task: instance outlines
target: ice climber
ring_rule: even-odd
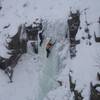
[[[52,48],[53,48],[53,47],[55,43],[56,42],[51,40],[53,39],[50,39],[46,46],[46,48],[47,56],[46,54],[47,58],[48,58]]]

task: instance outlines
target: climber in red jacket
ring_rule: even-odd
[[[51,38],[49,42],[48,42],[46,47],[47,57],[48,58],[52,48],[53,48],[53,47],[55,43],[54,41],[53,43]]]

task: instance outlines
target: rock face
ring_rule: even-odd
[[[35,22],[34,22],[30,25],[26,27],[25,28],[27,35],[27,37],[28,41],[32,41],[31,44],[33,48],[33,50],[37,55],[38,53],[38,39],[39,31],[42,31],[43,27],[42,26],[42,21],[40,20],[39,22],[39,19],[36,19]]]
[[[70,87],[70,91],[74,93],[74,100],[83,100],[82,91],[78,92],[80,91],[75,89],[76,85],[76,81],[74,82],[72,82],[72,77],[69,73],[69,79]]]
[[[70,49],[70,57],[72,58],[76,56],[76,47],[75,47],[77,43],[78,45],[79,41],[76,41],[75,38],[78,31],[78,29],[80,25],[80,12],[78,10],[74,13],[70,12],[70,15],[68,21],[69,35]]]
[[[38,39],[38,31],[42,30],[42,22],[41,21],[39,22],[35,22],[39,19],[35,19],[37,20],[30,25],[26,27],[25,27],[27,34],[27,36],[28,40],[32,40],[37,41]]]
[[[70,42],[71,44],[75,43],[75,38],[80,24],[80,12],[79,11],[75,11],[77,12],[75,13],[70,12],[70,15],[68,20],[69,34]]]
[[[27,51],[27,42],[31,40],[32,42],[33,40],[32,45],[35,53],[38,53],[38,44],[36,44],[38,40],[38,31],[42,30],[42,23],[32,22],[34,23],[26,27],[25,24],[19,26],[17,33],[12,37],[8,36],[8,39],[11,41],[7,42],[6,48],[11,52],[7,53],[11,56],[8,58],[6,58],[0,57],[0,68],[5,71],[6,71],[7,74],[11,72],[12,72],[12,70],[16,65],[18,61],[22,54],[26,53]],[[9,66],[11,70],[7,70],[9,69]],[[8,76],[10,77],[9,74]]]
[[[20,52],[20,43],[21,45],[20,40],[20,36],[21,26],[20,28],[19,26],[18,31],[15,36],[11,37],[7,37],[11,40],[8,42],[7,41],[7,46],[6,47],[10,52],[9,53],[10,57],[8,58],[2,58],[1,56],[0,64],[0,68],[4,70],[9,66],[11,66],[15,60],[17,56]]]
[[[18,29],[18,32],[12,37],[7,37],[11,40],[8,42],[7,41],[7,45],[6,48],[11,52],[7,53],[11,56],[8,58],[4,58],[0,57],[1,58],[0,61],[0,68],[5,71],[5,72],[8,76],[10,80],[10,82],[12,82],[13,70],[13,69],[16,65],[18,61],[22,54],[23,53],[27,52],[26,51],[26,45],[25,47],[21,46],[23,45],[23,41],[22,43],[23,39],[21,42],[20,37],[20,36],[22,28],[22,27],[21,25]]]
[[[97,33],[94,32],[95,41],[98,42],[100,42],[100,34],[99,32]],[[100,32],[100,16],[98,22],[99,30]],[[99,35],[99,36],[96,36],[96,34]]]
[[[96,89],[99,88],[100,88],[100,84],[97,84],[93,86],[91,82],[90,88],[91,86],[91,89],[90,100],[100,100],[100,90]]]

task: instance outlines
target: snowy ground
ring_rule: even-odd
[[[38,83],[39,76],[38,75],[40,67],[39,69],[39,63],[37,57],[33,57],[35,56],[29,54],[25,54],[20,60],[20,61],[17,66],[17,68],[15,68],[15,70],[13,78],[13,82],[12,84],[8,83],[8,77],[6,76],[5,75],[1,70],[0,73],[0,77],[1,75],[0,80],[0,100],[36,100],[36,97],[38,97],[37,94],[38,96],[37,92],[38,94],[37,90],[38,92],[38,85],[39,81]],[[24,60],[25,62],[22,61]]]
[[[10,56],[6,53],[8,52],[5,47],[6,40],[8,36],[8,35],[13,36],[17,31],[19,25],[24,23],[26,22],[29,24],[33,22],[34,18],[38,18],[36,17],[42,18],[48,22],[49,23],[46,28],[46,33],[47,37],[52,37],[56,38],[58,43],[57,43],[53,49],[49,59],[46,58],[46,54],[45,49],[46,39],[41,49],[39,46],[39,55],[35,55],[32,51],[32,49],[29,45],[28,53],[22,56],[18,64],[15,69],[14,74],[13,81],[15,81],[11,84],[8,83],[8,79],[6,75],[0,69],[0,100],[43,100],[44,97],[45,99],[46,100],[73,100],[72,95],[69,90],[69,85],[68,78],[69,70],[73,70],[72,77],[73,75],[73,80],[76,80],[77,87],[75,88],[81,91],[83,88],[83,93],[81,94],[85,97],[84,100],[89,100],[89,82],[98,83],[96,79],[96,72],[100,71],[100,66],[99,68],[100,63],[98,59],[100,59],[100,52],[99,54],[100,49],[100,45],[95,43],[92,38],[93,45],[92,46],[88,46],[86,45],[86,41],[82,41],[82,42],[78,47],[77,45],[77,50],[78,50],[76,58],[72,60],[70,60],[69,55],[68,49],[69,49],[67,40],[64,39],[66,23],[70,8],[75,9],[80,9],[81,11],[86,8],[88,8],[87,13],[87,18],[89,23],[93,24],[89,27],[92,35],[94,34],[94,30],[97,34],[100,32],[97,22],[100,15],[100,0],[46,0],[1,0],[2,10],[0,10],[0,48],[1,48],[0,52],[0,56],[8,58]],[[85,27],[84,22],[84,14],[82,11],[81,18],[81,24],[82,30],[79,31],[78,34],[77,38],[80,38],[83,33],[84,27]],[[58,87],[57,80],[61,80],[63,82],[63,86]],[[9,25],[10,23],[10,27],[4,30],[4,26]],[[59,71],[59,76],[58,74]]]

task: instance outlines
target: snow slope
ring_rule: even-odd
[[[32,49],[29,45],[28,49],[29,49],[27,54],[23,55],[15,69],[13,80],[14,82],[11,84],[8,83],[8,80],[5,74],[0,70],[0,100],[43,100],[45,97],[45,100],[73,100],[73,94],[70,93],[69,86],[68,78],[69,70],[73,70],[72,77],[73,75],[73,80],[76,80],[77,87],[76,88],[81,91],[83,89],[84,89],[82,95],[85,97],[84,100],[89,100],[89,84],[92,80],[93,83],[97,83],[96,80],[96,72],[100,70],[100,68],[98,68],[99,61],[94,61],[99,58],[98,57],[99,53],[99,44],[96,44],[93,40],[93,45],[90,47],[85,44],[83,40],[79,46],[77,46],[78,53],[77,51],[77,56],[75,59],[71,60],[69,59],[68,46],[67,40],[63,39],[66,31],[66,27],[67,19],[69,12],[70,9],[80,9],[80,11],[83,11],[83,9],[88,8],[87,13],[87,18],[89,23],[93,23],[90,27],[89,26],[92,36],[94,32],[99,33],[100,31],[96,22],[97,22],[100,15],[100,0],[46,0],[1,0],[2,7],[4,7],[0,11],[0,48],[1,48],[0,52],[0,56],[8,58],[10,56],[6,53],[9,52],[5,47],[6,42],[8,35],[13,36],[17,31],[19,25],[25,23],[26,21],[28,25],[29,24],[32,23],[35,18],[42,18],[48,22],[47,26],[45,31],[46,37],[52,37],[56,38],[58,43],[57,43],[52,52],[51,58],[47,59],[46,58],[45,46],[46,40],[44,43],[43,47],[39,49],[39,55],[35,55],[32,51]],[[84,19],[85,20],[84,12],[82,12],[81,17],[81,26],[83,29],[78,32],[77,37],[79,39],[82,35],[85,27]],[[63,82],[63,86],[58,87],[57,80],[61,80]],[[5,29],[3,28],[8,25],[10,24],[9,28]],[[58,74],[59,71],[59,76]]]
[[[13,82],[12,84],[8,83],[8,78],[1,70],[0,73],[0,77],[1,75],[0,80],[0,100],[36,100],[36,98],[38,94],[37,95],[38,91],[37,93],[38,89],[38,85],[39,81],[38,83],[39,79],[38,81],[39,77],[38,75],[39,71],[39,63],[37,57],[33,57],[33,55],[25,54],[20,60],[20,61],[17,66],[17,68],[15,68],[15,70],[13,78]]]

